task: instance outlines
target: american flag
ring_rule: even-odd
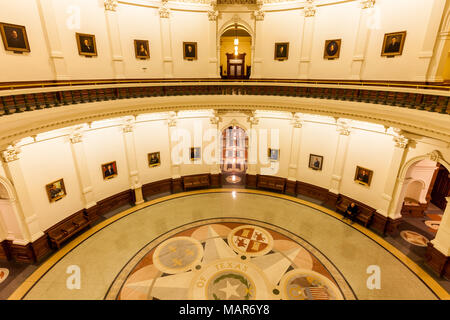
[[[329,300],[329,295],[326,288],[322,287],[311,287],[306,289],[308,293],[308,296],[312,297],[315,300]]]

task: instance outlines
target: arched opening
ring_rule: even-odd
[[[252,39],[250,34],[246,31],[244,27],[236,23],[226,29],[222,34],[220,38],[220,74],[222,78],[229,79],[247,79],[250,77],[251,69],[251,55]]]
[[[0,176],[0,242],[7,238],[9,231],[13,228],[11,228],[15,221],[13,213],[13,209],[12,204],[13,196],[12,192],[8,186],[7,186],[6,182],[2,181],[3,180]]]
[[[224,180],[223,184],[244,184],[245,174],[247,169],[248,151],[248,137],[244,129],[236,125],[232,125],[223,130],[222,135],[222,158],[221,165],[222,175]]]
[[[427,159],[417,161],[410,165],[406,172],[405,178],[402,190],[403,198],[401,204],[402,223],[399,225],[400,235],[403,239],[411,244],[411,249],[417,253],[421,254],[426,249],[427,243],[435,238],[448,202],[444,199],[450,195],[450,182],[449,171],[445,166],[438,162]]]

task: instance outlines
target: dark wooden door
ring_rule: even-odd
[[[238,54],[237,56],[231,53],[227,53],[227,78],[234,79],[240,79],[245,77],[245,57],[246,53]]]
[[[434,184],[433,189],[431,193],[431,202],[438,207],[443,210],[445,210],[447,203],[446,199],[444,199],[450,195],[450,186],[449,171],[442,165],[440,165],[439,170],[437,174],[436,180]]]

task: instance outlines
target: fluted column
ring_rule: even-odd
[[[292,124],[291,148],[290,153],[290,158],[288,170],[288,180],[295,181],[297,180],[297,174],[299,157],[301,140],[302,132],[302,122],[300,118],[294,117]]]
[[[371,28],[375,26],[373,24],[377,22],[373,20],[374,9],[375,0],[366,0],[361,2],[361,7],[357,35],[355,40],[353,58],[352,58],[350,79],[359,80],[361,79],[362,67],[366,56],[367,44],[370,38]]]
[[[259,119],[254,116],[250,116],[247,120],[250,128],[248,134],[249,139],[248,154],[248,168],[247,173],[250,175],[256,175],[258,166],[258,129]]]
[[[263,43],[263,32],[262,27],[264,19],[265,14],[262,8],[262,4],[260,4],[257,10],[253,12],[253,17],[255,20],[255,29],[254,27],[255,32],[253,41],[252,52],[252,57],[253,61],[252,65],[251,78],[262,78],[262,65],[263,59],[261,58],[265,49],[264,50]]]
[[[345,158],[346,158],[350,135],[349,124],[344,122],[342,122],[337,124],[337,130],[339,134],[336,153],[331,180],[331,183],[329,191],[337,196],[340,192],[340,188],[345,162]]]
[[[104,0],[107,29],[110,43],[114,74],[116,79],[125,78],[124,73],[124,61],[121,44],[119,27],[116,9],[118,2],[117,0]]]
[[[217,28],[217,20],[219,13],[215,5],[212,4],[211,8],[208,12],[208,21],[209,19],[208,28],[208,33],[209,47],[208,52],[209,52],[208,75],[211,78],[218,78],[220,77],[219,73],[220,53],[218,55],[217,49],[218,45]]]
[[[450,256],[450,197],[446,197],[447,203],[446,208],[442,217],[441,223],[437,232],[435,239],[431,241],[435,248],[446,256]]]
[[[23,239],[14,240],[18,244],[25,244],[29,242],[33,242],[44,235],[38,223],[36,212],[31,200],[28,190],[25,177],[22,170],[19,157],[20,149],[15,146],[10,146],[3,153],[4,166],[7,177],[13,184],[18,198],[18,204],[13,206],[13,210],[14,210],[21,223],[21,230]]]
[[[208,146],[209,150],[215,153],[213,159],[210,159],[211,163],[209,166],[210,168],[210,173],[215,175],[221,173],[220,165],[221,153],[220,146],[221,136],[220,132],[219,125],[222,120],[219,116],[215,113],[213,117],[210,118],[210,134],[208,134],[208,138],[212,138],[213,142]],[[206,155],[211,152],[205,152]]]
[[[386,180],[385,184],[384,191],[381,195],[380,203],[377,212],[384,216],[388,217],[389,209],[393,200],[394,192],[395,185],[397,180],[397,176],[401,166],[404,160],[405,151],[407,147],[409,141],[404,136],[398,135],[394,137],[395,144],[393,154],[390,163],[388,171],[386,175]]]
[[[180,169],[181,164],[183,159],[180,159],[179,150],[175,148],[177,146],[176,142],[179,140],[179,136],[177,128],[177,118],[175,112],[171,112],[169,116],[168,123],[169,146],[171,155],[170,159],[171,161],[171,179],[177,179],[181,178]]]
[[[124,143],[127,161],[130,180],[130,189],[134,190],[135,196],[135,204],[137,205],[144,202],[142,191],[142,185],[140,181],[137,163],[137,159],[136,155],[134,133],[134,119],[129,118],[123,126],[123,131]]]
[[[170,10],[167,4],[168,0],[163,0],[162,3],[163,3],[159,10],[160,19],[161,37],[161,44],[163,59],[163,70],[165,78],[173,78],[173,65],[172,46],[171,39],[170,16]]]
[[[309,71],[311,59],[311,53],[313,42],[314,25],[315,19],[316,8],[313,3],[313,0],[307,0],[307,4],[303,11],[304,16],[303,25],[303,30],[301,42],[301,52],[299,66],[298,79],[309,79]]]
[[[89,172],[88,163],[86,156],[82,139],[83,139],[83,134],[80,127],[71,133],[69,137],[70,142],[71,146],[72,155],[74,159],[76,171],[79,179],[80,184],[84,202],[84,207],[88,209],[96,205],[95,197],[94,193],[93,186]]]

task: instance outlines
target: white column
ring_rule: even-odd
[[[84,202],[84,207],[88,209],[96,205],[95,197],[91,178],[89,172],[88,164],[86,156],[82,139],[83,138],[81,130],[77,128],[69,137],[71,145],[72,155],[74,159],[76,169],[80,184]]]
[[[435,238],[431,242],[435,248],[446,256],[450,256],[450,197],[446,197],[447,205],[444,213],[438,230]]]
[[[422,27],[426,30],[423,34],[423,40],[421,46],[421,50],[419,53],[417,62],[415,63],[416,73],[416,77],[412,81],[418,81],[423,82],[428,81],[427,76],[430,67],[430,63],[433,56],[433,51],[435,46],[436,40],[435,36],[438,32],[444,10],[445,4],[446,1],[442,0],[430,1],[432,7],[428,19],[428,25]]]
[[[169,146],[170,150],[171,172],[171,179],[177,179],[181,178],[180,166],[181,162],[177,150],[175,151],[176,143],[179,139],[178,131],[176,126],[177,122],[176,116],[175,112],[171,112],[169,116],[168,123]]]
[[[105,14],[106,18],[107,30],[109,38],[113,65],[114,75],[116,79],[120,79],[125,78],[124,71],[124,61],[121,44],[119,27],[116,9],[118,1],[116,0],[105,0]]]
[[[258,129],[259,119],[253,116],[252,116],[247,119],[250,128],[248,134],[249,141],[248,152],[248,167],[247,174],[252,175],[256,175],[258,172]]]
[[[39,12],[41,16],[42,25],[50,55],[52,65],[53,65],[56,80],[69,80],[70,77],[68,73],[65,59],[61,43],[60,36],[58,31],[59,27],[56,21],[55,11],[53,5],[53,0],[39,0],[37,1]]]
[[[208,146],[208,147],[213,149],[214,151],[214,163],[210,164],[210,173],[213,174],[220,174],[221,172],[220,166],[221,152],[220,147],[219,149],[221,138],[222,140],[221,134],[219,131],[219,125],[222,120],[217,114],[214,114],[214,116],[210,118],[210,130],[212,130],[214,142],[213,140],[212,145]]]
[[[160,17],[161,43],[163,62],[163,70],[165,78],[173,78],[173,62],[171,37],[170,18],[170,10],[167,5],[167,0],[163,0],[163,4],[159,10]]]
[[[20,148],[11,146],[3,153],[4,166],[7,177],[13,184],[18,198],[17,206],[13,206],[13,208],[16,212],[22,223],[22,230],[24,239],[16,240],[15,243],[20,244],[24,244],[35,241],[44,235],[38,223],[36,212],[28,192],[26,180],[21,168],[19,156]]]
[[[291,143],[290,158],[288,170],[288,180],[295,181],[297,180],[297,174],[299,157],[301,140],[302,132],[302,121],[298,117],[294,117],[292,124],[292,134]]]
[[[354,45],[354,51],[351,65],[350,74],[349,78],[353,80],[360,80],[361,78],[363,64],[366,56],[367,44],[369,40],[372,27],[374,23],[378,23],[374,15],[374,5],[375,1],[362,1],[358,27],[357,34]]]
[[[400,169],[401,165],[404,160],[405,151],[408,144],[408,139],[400,135],[394,137],[395,144],[393,153],[388,171],[386,175],[386,180],[385,184],[384,191],[381,195],[381,200],[377,212],[384,216],[388,218],[388,211],[392,202],[394,189],[397,180],[396,178]]]
[[[123,126],[123,131],[124,143],[127,161],[129,173],[130,181],[130,189],[134,190],[136,202],[135,203],[136,205],[140,204],[144,202],[142,191],[142,185],[140,181],[137,163],[137,159],[136,155],[134,134],[133,129],[134,123],[134,119],[127,119],[126,123]]]
[[[301,52],[299,65],[298,76],[299,79],[309,79],[309,71],[311,59],[311,52],[313,43],[314,25],[316,9],[314,5],[312,0],[307,0],[308,4],[304,7],[303,30],[301,42]]]
[[[401,211],[407,188],[406,187],[412,178],[408,178],[404,179],[405,178],[398,177],[396,180],[396,184],[394,190],[393,196],[391,200],[391,204],[388,212],[388,216],[393,220],[396,220],[401,218],[402,216]]]
[[[263,23],[265,14],[263,10],[256,10],[253,14],[255,21],[255,29],[254,27],[255,33],[253,38],[252,54],[253,60],[251,74],[251,78],[262,78],[262,65],[263,59],[261,58],[265,49],[263,46]]]
[[[331,183],[329,191],[334,194],[338,195],[340,192],[340,186],[346,158],[350,135],[349,125],[346,123],[338,123],[337,128],[339,135],[336,153],[331,180]]]
[[[219,73],[219,69],[220,51],[218,55],[217,49],[219,41],[217,33],[217,18],[219,13],[213,5],[212,8],[208,13],[208,17],[209,21],[208,26],[208,33],[209,47],[208,51],[209,55],[208,74],[208,78],[218,78],[220,77]]]

